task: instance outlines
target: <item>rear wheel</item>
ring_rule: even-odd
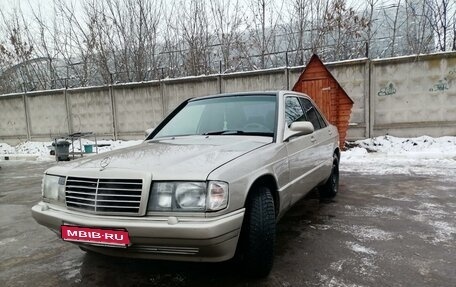
[[[323,197],[327,197],[331,198],[336,196],[338,192],[339,186],[339,160],[336,154],[334,154],[333,157],[333,163],[332,167],[331,174],[326,183],[320,188],[320,192]]]
[[[241,235],[240,248],[243,269],[248,276],[257,277],[264,277],[268,275],[272,269],[275,238],[276,232],[276,225],[274,203],[273,197],[270,191],[267,187],[259,187],[250,194],[246,204],[246,212]]]

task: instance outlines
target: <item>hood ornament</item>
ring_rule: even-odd
[[[108,157],[103,158],[100,162],[100,167],[101,167],[100,171],[104,170],[110,163],[111,161],[111,157],[108,156]]]

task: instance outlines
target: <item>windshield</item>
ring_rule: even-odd
[[[153,138],[176,136],[191,135],[226,135],[230,134],[247,135],[274,136],[276,108],[276,96],[272,95],[251,95],[247,96],[232,96],[195,100],[191,101],[170,120]]]

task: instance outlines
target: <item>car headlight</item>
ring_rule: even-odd
[[[175,195],[176,203],[179,208],[186,209],[192,209],[203,210],[205,206],[206,196],[206,188],[205,183],[193,182],[188,182],[184,183],[176,184]]]
[[[152,188],[148,206],[148,211],[213,211],[220,210],[226,207],[228,202],[228,184],[224,182],[214,181],[207,182],[154,182]]]
[[[44,199],[56,200],[59,201],[64,202],[65,194],[65,177],[52,175],[48,175],[46,174],[43,179],[42,186],[42,195]]]

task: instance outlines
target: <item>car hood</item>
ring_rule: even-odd
[[[205,180],[211,171],[232,160],[260,147],[272,142],[271,138],[263,137],[222,135],[224,136],[188,136],[147,141],[135,146],[130,147],[88,157],[70,163],[62,164],[48,170],[47,173],[52,173],[64,175],[69,175],[76,173],[80,175],[82,170],[87,170],[88,175],[93,174],[94,170],[107,174],[111,171],[128,170],[133,170],[150,173],[155,180]]]

